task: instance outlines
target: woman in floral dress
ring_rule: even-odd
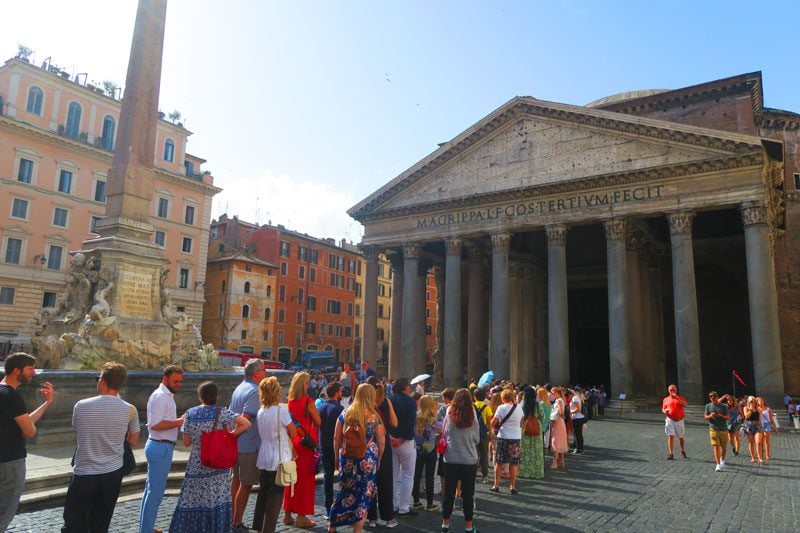
[[[356,533],[362,533],[370,504],[376,495],[376,475],[385,445],[385,429],[378,414],[374,409],[375,401],[375,388],[365,383],[358,386],[353,401],[346,411],[340,415],[336,425],[334,437],[334,453],[339,459],[340,485],[329,515],[329,533],[335,533],[337,526],[352,525]],[[344,429],[351,425],[357,425],[365,430],[366,452],[364,459],[353,459],[346,457],[341,453],[344,442]]]
[[[522,405],[523,415],[523,427],[528,417],[536,417],[540,425],[540,433],[536,436],[530,436],[523,433],[521,441],[521,458],[518,472],[518,476],[522,478],[533,479],[540,479],[544,477],[543,436],[542,428],[546,427],[543,421],[544,410],[540,409],[536,397],[536,391],[531,387],[527,387],[524,391],[524,397]]]
[[[250,427],[250,422],[241,415],[237,415],[226,408],[216,406],[218,389],[215,383],[208,381],[198,386],[198,394],[201,404],[186,411],[182,429],[184,446],[192,446],[177,505],[169,529],[170,533],[188,533],[201,531],[205,533],[228,533],[232,527],[232,505],[230,487],[230,470],[207,467],[200,463],[200,443],[202,434],[213,429],[216,421],[216,429],[235,427],[231,433],[238,435]]]

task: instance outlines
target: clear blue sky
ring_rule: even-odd
[[[180,110],[192,135],[188,151],[204,158],[223,191],[214,202],[214,217],[225,211],[251,221],[280,223],[316,236],[360,240],[361,229],[344,211],[513,96],[520,95],[578,105],[621,91],[649,88],[675,88],[761,69],[766,105],[800,112],[800,72],[797,61],[800,2],[627,1],[359,1],[169,0],[161,96],[162,111]],[[10,58],[20,42],[36,50],[36,60],[53,55],[53,62],[76,72],[89,72],[89,80],[112,79],[123,85],[136,5],[136,0],[27,0],[4,4],[0,49]]]

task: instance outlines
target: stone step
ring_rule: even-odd
[[[24,512],[33,508],[50,507],[63,505],[72,473],[68,471],[26,480],[25,488],[19,504],[19,512]],[[123,478],[120,494],[120,498],[127,495],[136,495],[140,497],[143,492],[147,477],[147,464],[143,461],[137,461],[137,465],[131,474]],[[168,476],[167,488],[180,489],[186,467],[186,461],[173,461],[171,470]]]

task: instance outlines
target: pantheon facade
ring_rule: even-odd
[[[797,189],[800,185],[799,114],[764,107],[761,73],[755,72],[674,90],[625,92],[581,107],[516,96],[348,210],[366,229],[361,245],[366,259],[364,337],[376,334],[377,255],[384,252],[393,266],[389,376],[412,376],[425,370],[425,278],[432,269],[441,290],[441,374],[445,384],[459,386],[490,368],[497,377],[528,383],[606,385],[613,398],[653,398],[663,394],[668,383],[676,382],[689,401],[700,402],[710,388],[767,396],[774,404],[786,390],[800,393],[799,356],[800,285]],[[363,358],[374,363],[375,355],[366,342]]]

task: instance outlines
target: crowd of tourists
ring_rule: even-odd
[[[494,380],[479,386],[474,378],[466,388],[444,388],[439,401],[426,392],[424,380],[412,386],[408,378],[379,379],[366,362],[357,373],[346,362],[335,380],[298,371],[293,375],[285,403],[281,385],[275,376],[267,377],[263,362],[251,359],[244,368],[244,380],[233,390],[229,407],[218,406],[218,386],[209,380],[198,385],[197,404],[179,417],[174,397],[183,384],[183,369],[168,365],[147,403],[147,478],[140,508],[139,532],[161,532],[156,522],[178,438],[190,451],[180,493],[169,527],[169,532],[274,532],[279,522],[304,529],[326,524],[330,533],[346,525],[359,532],[365,527],[395,528],[405,518],[424,512],[441,512],[441,532],[448,533],[456,501],[460,497],[465,530],[474,532],[475,488],[478,478],[496,493],[520,494],[517,479],[542,479],[547,468],[557,471],[565,467],[567,453],[584,454],[584,430],[589,419],[603,415],[607,397],[603,387],[534,386]],[[138,441],[140,425],[136,408],[118,396],[128,377],[122,364],[110,361],[101,367],[97,380],[97,395],[75,403],[72,420],[78,441],[63,513],[63,532],[108,531],[123,479],[135,466],[131,447]],[[0,530],[4,530],[14,516],[25,479],[25,440],[36,434],[35,425],[54,400],[53,386],[45,382],[40,390],[45,402],[29,414],[16,388],[33,380],[35,359],[23,353],[8,356],[0,389],[0,432],[5,444],[0,449]],[[737,456],[745,434],[752,463],[770,461],[770,435],[779,425],[764,398],[721,396],[712,390],[705,411],[717,471],[723,471],[728,444]],[[675,460],[675,439],[686,458],[684,418],[686,401],[673,384],[662,402],[669,460]],[[314,521],[316,474],[323,473],[325,524]],[[257,490],[252,528],[243,524],[245,508],[255,485]],[[437,504],[435,477],[440,478]]]

